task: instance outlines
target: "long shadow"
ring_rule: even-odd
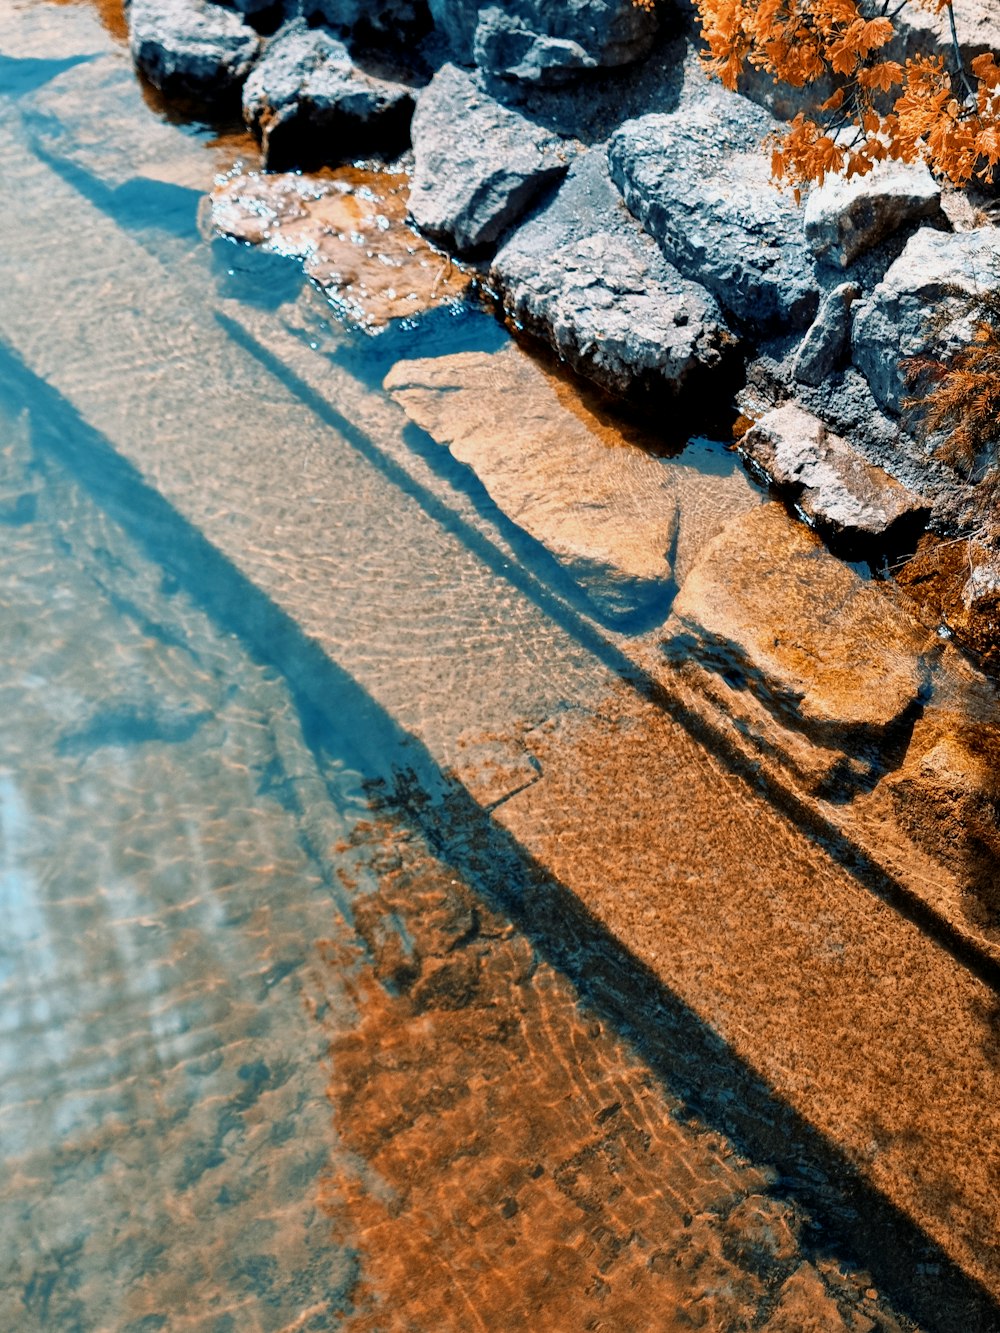
[[[512,564],[508,554],[439,497],[412,477],[405,468],[240,326],[220,313],[217,318],[230,335],[311,410],[403,492],[416,501],[430,518],[458,539],[498,577],[508,582],[597,660],[666,712],[728,769],[753,788],[761,798],[820,843],[826,852],[866,890],[879,897],[930,937],[992,990],[1000,991],[1000,962],[852,843],[837,826],[788,787],[782,787],[763,777],[756,763],[727,736],[673,693],[663,678],[655,678],[527,568]]]
[[[321,652],[297,625],[197,532],[55,391],[0,345],[0,382],[20,404],[31,404],[35,446],[66,468],[151,559],[183,583],[189,595],[223,630],[235,633],[259,661],[282,672],[295,694],[307,740],[321,754],[331,737],[342,754],[344,736],[364,772],[379,775],[390,804],[404,806],[434,848],[525,931],[541,954],[570,978],[586,1003],[611,1020],[676,1094],[752,1156],[778,1167],[785,1187],[814,1215],[814,1243],[841,1255],[859,1254],[879,1285],[903,1311],[941,1333],[994,1333],[1000,1326],[1000,1307],[909,1219],[871,1186],[841,1150],[786,1104],[699,1016],[611,936],[566,886],[554,879],[441,769],[422,742],[405,732],[356,681]]]

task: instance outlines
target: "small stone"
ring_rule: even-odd
[[[861,295],[861,288],[853,283],[844,283],[836,287],[824,297],[815,320],[807,332],[795,356],[792,369],[795,381],[814,387],[820,386],[841,366],[849,351],[851,330],[851,308]]]
[[[828,176],[823,184],[810,190],[804,213],[805,233],[813,252],[827,263],[846,268],[862,254],[902,227],[923,220],[941,217],[941,189],[923,163],[911,164],[886,162],[878,164],[870,174],[846,180],[839,176]]]
[[[851,557],[900,549],[913,544],[929,518],[931,506],[879,467],[869,463],[845,440],[829,431],[817,417],[792,401],[766,414],[742,438],[739,451],[761,469],[776,488],[787,494],[830,542]]]
[[[444,65],[420,95],[412,125],[414,167],[410,206],[414,221],[427,234],[447,241],[461,252],[473,251],[494,242],[524,215],[542,190],[565,174],[573,148],[515,110],[501,105],[480,87],[473,76],[453,65]]]

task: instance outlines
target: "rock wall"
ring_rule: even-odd
[[[162,91],[218,104],[241,92],[244,120],[260,139],[270,168],[313,167],[377,152],[390,159],[410,147],[411,219],[432,241],[476,263],[509,314],[579,371],[616,394],[660,397],[679,404],[702,429],[734,395],[751,420],[791,403],[795,442],[747,451],[748,460],[793,501],[801,498],[800,476],[829,466],[828,438],[835,438],[840,474],[867,479],[853,502],[841,486],[831,516],[822,511],[828,487],[810,490],[810,519],[820,531],[866,533],[867,553],[890,551],[900,530],[896,520],[873,521],[869,487],[877,471],[912,497],[907,512],[926,516],[933,531],[951,533],[975,526],[975,490],[912,438],[899,362],[903,356],[949,350],[969,327],[959,319],[932,329],[930,315],[950,293],[1000,285],[999,232],[943,194],[925,168],[888,164],[863,180],[827,182],[801,206],[771,185],[763,142],[793,109],[756,79],[739,95],[707,80],[689,18],[665,5],[641,9],[629,0],[509,0],[276,0],[223,5],[208,0],[130,0],[132,54],[143,73]],[[933,15],[900,28],[903,51],[940,48],[947,35]],[[978,7],[967,49],[1000,48],[1000,16]],[[773,461],[790,450],[798,458],[794,479]]]

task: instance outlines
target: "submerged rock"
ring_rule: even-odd
[[[259,53],[261,42],[257,33],[234,12],[204,0],[131,0],[128,11],[130,49],[136,65],[155,87],[169,97],[190,98],[209,104],[225,102],[234,97],[247,76]]]
[[[946,355],[970,338],[972,330],[967,310],[962,308],[961,295],[974,296],[985,289],[1000,287],[1000,228],[984,227],[973,232],[948,233],[925,227],[914,235],[868,298],[855,309],[853,329],[853,361],[865,376],[878,403],[888,411],[899,415],[907,392],[899,363],[919,354]],[[949,308],[955,313],[953,321],[946,320]]]
[[[302,261],[305,271],[347,317],[368,331],[378,330],[394,319],[413,316],[435,306],[454,304],[466,292],[470,279],[468,273],[413,232],[406,224],[407,176],[343,166],[318,178],[289,173],[236,175],[217,187],[212,196],[212,223],[222,234]]]
[[[792,370],[793,376],[798,383],[818,387],[841,367],[850,349],[852,305],[861,297],[861,287],[853,283],[842,283],[826,294],[821,304],[815,320],[807,332],[795,355]]]
[[[422,230],[453,245],[459,252],[471,251],[491,243],[523,216],[543,188],[565,174],[573,148],[511,108],[505,107],[484,91],[470,73],[447,63],[420,95],[412,126],[414,168],[410,202],[411,214]]]
[[[609,180],[603,151],[582,152],[554,199],[516,231],[495,257],[490,275],[509,312],[524,326],[550,343],[571,366],[614,393],[643,389],[674,395],[706,385],[711,372],[723,397],[719,378],[736,343],[713,297],[701,286],[682,277],[625,208]]]
[[[676,597],[665,640],[665,651],[676,661],[691,656],[739,690],[746,691],[786,725],[806,733],[814,742],[876,767],[881,755],[906,735],[929,684],[928,660],[934,645],[933,636],[888,595],[884,587],[865,580],[849,566],[830,555],[817,536],[802,525],[790,523],[781,505],[771,504],[753,510],[728,526],[704,551]]]
[[[887,162],[878,165],[869,175],[846,180],[837,176],[828,176],[824,184],[811,189],[804,210],[805,233],[814,254],[829,264],[846,269],[861,255],[904,226],[932,218],[943,219],[940,188],[925,165]]]
[[[930,515],[931,505],[923,498],[913,493],[882,469],[869,463],[846,441],[828,430],[816,416],[791,401],[767,413],[741,438],[740,450],[777,488],[785,493],[831,544],[845,554],[859,556],[895,550],[915,542]]]
[[[371,152],[393,155],[407,145],[415,91],[411,86],[369,74],[356,65],[346,47],[326,29],[309,27],[300,19],[278,31],[248,79],[243,89],[243,112],[246,123],[261,140],[267,166],[275,171],[295,167],[308,169]]]
[[[435,23],[460,61],[467,64],[474,62],[488,73],[532,83],[556,83],[582,71],[616,67],[633,62],[648,52],[658,27],[654,11],[637,6],[632,0],[568,0],[556,5],[544,0],[508,0],[504,5],[483,0],[429,0]]]
[[[385,387],[418,425],[474,471],[501,512],[544,546],[586,594],[602,615],[619,618],[665,606],[671,587],[671,557],[677,533],[677,500],[668,467],[623,438],[612,439],[561,404],[555,385],[535,362],[513,345],[498,353],[469,353],[398,363],[385,379]]]
[[[686,100],[676,112],[643,116],[623,124],[610,139],[608,153],[611,175],[629,208],[659,244],[665,256],[685,277],[701,282],[742,325],[756,333],[803,329],[813,321],[820,297],[812,257],[805,239],[802,213],[790,196],[779,193],[771,182],[767,157],[761,150],[761,140],[781,127],[766,111],[733,94],[713,90],[696,101]]]
[[[1000,560],[993,551],[975,541],[944,541],[929,535],[922,539],[913,558],[896,572],[897,581],[923,610],[929,619],[946,627],[962,647],[972,652],[986,670],[1000,674]]]
[[[848,1326],[814,1266],[808,1263],[802,1263],[783,1285],[775,1311],[764,1327],[764,1333],[849,1333]]]

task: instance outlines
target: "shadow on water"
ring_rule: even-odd
[[[571,979],[585,1003],[614,1023],[677,1096],[746,1151],[777,1166],[784,1187],[814,1214],[815,1243],[825,1249],[860,1253],[879,1285],[905,1310],[931,1328],[976,1333],[997,1329],[1000,1313],[989,1297],[904,1215],[873,1189],[841,1151],[793,1110],[686,1005],[611,937],[566,887],[552,878],[439,767],[422,743],[404,731],[360,686],[304,636],[299,627],[189,526],[55,391],[36,377],[10,352],[0,348],[0,382],[15,401],[33,403],[34,445],[70,469],[78,481],[172,579],[176,579],[223,630],[236,634],[260,662],[281,671],[294,692],[306,740],[318,757],[332,750],[360,755],[362,770],[377,775],[383,801],[415,820],[437,856],[473,883],[486,902],[509,914],[544,956]],[[575,628],[601,657],[635,679],[635,669],[588,625],[574,625],[566,609],[554,605],[561,622]],[[501,572],[547,608],[552,597],[503,561]],[[467,533],[475,549],[493,564],[499,557],[477,533]],[[375,455],[374,447],[354,428],[336,423],[357,446]],[[398,478],[413,493],[412,481]],[[652,692],[651,682],[635,681]]]

